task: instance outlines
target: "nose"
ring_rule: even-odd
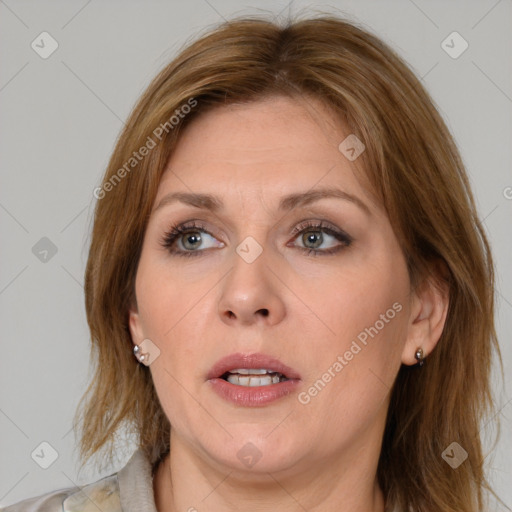
[[[282,295],[284,286],[278,277],[278,269],[274,268],[271,259],[267,254],[267,249],[263,251],[253,262],[249,263],[235,252],[233,258],[234,262],[233,267],[228,273],[223,283],[219,303],[219,314],[223,322],[229,325],[243,325],[247,326],[260,323],[270,326],[279,323],[285,317],[285,306]]]

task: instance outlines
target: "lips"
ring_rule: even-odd
[[[226,401],[238,407],[258,407],[269,406],[274,403],[279,404],[282,400],[296,392],[301,383],[301,377],[296,371],[275,358],[262,354],[246,354],[236,353],[219,360],[212,368],[207,377],[207,383],[216,394]]]
[[[208,374],[207,379],[225,378],[227,373],[239,369],[266,370],[269,372],[281,375],[288,380],[300,380],[300,375],[293,369],[283,363],[279,360],[267,355],[258,353],[250,354],[235,353],[221,359],[214,365]]]

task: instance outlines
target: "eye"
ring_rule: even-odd
[[[346,247],[350,246],[353,240],[348,234],[340,230],[327,226],[321,221],[318,223],[310,221],[306,221],[293,230],[293,234],[301,235],[296,237],[305,246],[299,248],[308,254],[313,256],[322,255],[333,254],[341,250]],[[329,247],[323,249],[319,249],[327,240],[331,242]],[[333,245],[336,240],[341,243]]]
[[[173,255],[189,257],[200,255],[207,249],[214,247],[224,247],[223,242],[218,242],[214,236],[202,225],[194,221],[189,223],[173,226],[161,239],[159,243]],[[299,239],[303,246],[297,247],[309,255],[318,256],[336,253],[351,244],[353,240],[347,233],[326,225],[322,221],[318,222],[307,221],[294,228],[292,235],[301,235],[293,238]],[[331,242],[328,248],[320,248],[327,240]],[[214,242],[209,245],[204,245],[209,239]],[[335,239],[340,243],[333,246]]]
[[[211,245],[204,247],[204,242],[210,239],[217,241],[203,226],[194,222],[186,224],[172,226],[170,230],[166,233],[160,241],[161,245],[169,250],[170,254],[187,257],[199,255],[203,252],[197,248],[206,249],[213,247],[222,247],[225,245],[221,242],[216,242]],[[174,247],[177,243],[178,248]]]

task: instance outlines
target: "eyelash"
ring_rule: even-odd
[[[292,235],[296,238],[301,234],[308,231],[321,231],[333,236],[343,244],[333,248],[320,250],[301,247],[297,247],[310,256],[327,255],[336,253],[344,248],[349,247],[354,240],[347,233],[333,229],[327,226],[321,221],[317,223],[310,221],[306,221],[293,229]],[[185,251],[173,249],[174,242],[182,235],[191,232],[198,231],[202,231],[213,237],[213,236],[202,224],[194,222],[175,225],[171,226],[170,230],[164,234],[159,243],[174,255],[186,257],[198,256],[205,252],[200,250],[196,251]]]

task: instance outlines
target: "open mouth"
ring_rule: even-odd
[[[226,372],[220,376],[220,378],[232,384],[247,387],[270,386],[268,385],[277,384],[289,380],[286,376],[281,373],[265,369],[248,369],[238,368]]]
[[[265,354],[259,353],[246,354],[238,352],[227,356],[217,361],[206,375],[206,379],[213,391],[223,399],[239,407],[262,407],[290,396],[300,386],[301,378],[299,373],[276,358]]]

